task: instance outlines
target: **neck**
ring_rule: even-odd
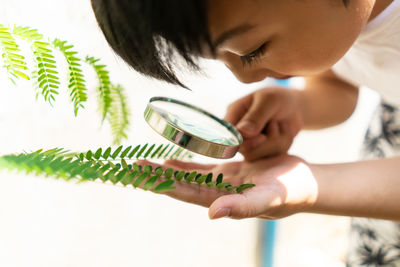
[[[385,9],[394,1],[392,0],[376,0],[374,4],[374,6],[370,16],[368,20],[369,21],[370,21],[376,17]]]

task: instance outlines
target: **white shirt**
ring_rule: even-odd
[[[400,105],[400,0],[394,0],[387,8],[371,21],[367,24],[350,50],[346,53],[344,57],[333,66],[333,71],[341,78],[357,86],[365,86],[370,88],[379,92],[384,100],[389,103],[395,105]]]

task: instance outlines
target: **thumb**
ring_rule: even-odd
[[[252,204],[246,196],[242,194],[234,194],[230,195],[227,195],[220,197],[214,201],[211,205],[209,209],[209,215],[210,219],[217,219],[225,217],[230,217],[236,219],[242,219],[256,216],[255,209]]]
[[[243,134],[244,138],[252,138],[258,135],[265,127],[267,123],[271,119],[273,115],[276,111],[277,105],[267,99],[260,97],[255,96],[252,102],[250,107],[247,112],[242,118],[237,125],[238,130]]]

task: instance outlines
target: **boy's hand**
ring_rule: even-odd
[[[278,155],[286,152],[292,144],[294,138],[302,127],[302,120],[299,99],[299,91],[277,87],[272,87],[259,90],[232,103],[228,108],[225,120],[236,126],[242,135],[244,140],[239,150],[244,156],[246,161],[253,161],[261,158]]]
[[[219,165],[207,165],[177,161],[167,161],[160,167],[167,168],[172,168],[176,170],[183,170],[188,172],[195,171],[202,173],[207,173],[212,172],[214,176],[220,173],[224,173],[224,182],[230,182],[233,186],[248,183],[257,185],[239,194],[183,182],[177,182],[173,185],[177,188],[164,194],[182,201],[207,207],[209,207],[209,218],[214,219],[225,217],[230,217],[236,219],[241,219],[255,217],[266,219],[275,219],[285,217],[300,212],[306,211],[314,205],[318,191],[316,182],[310,165],[299,158],[284,154],[277,157],[263,159],[252,162],[231,162]],[[155,168],[161,165],[139,160],[138,164],[146,165],[151,164]]]

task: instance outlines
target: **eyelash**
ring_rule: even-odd
[[[242,56],[240,56],[243,66],[250,65],[260,58],[264,53],[267,47],[267,43],[264,43],[264,44],[254,51],[246,55]]]

